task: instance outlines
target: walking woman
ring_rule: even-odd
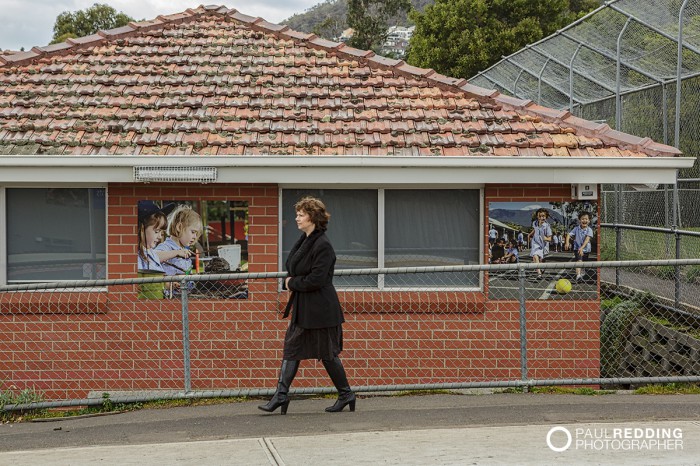
[[[337,294],[332,282],[336,257],[334,250],[325,233],[330,216],[321,200],[311,197],[305,197],[295,204],[297,226],[303,233],[291,250],[286,265],[288,275],[285,280],[285,288],[291,292],[284,316],[292,315],[285,337],[282,364],[276,392],[267,404],[258,406],[263,411],[272,412],[281,406],[281,414],[286,414],[290,399],[288,394],[290,386],[297,372],[301,360],[310,359],[321,360],[339,395],[334,405],[326,408],[326,412],[339,412],[349,405],[350,412],[355,410],[356,397],[349,385],[343,365],[338,356],[343,347],[342,325],[344,318]]]

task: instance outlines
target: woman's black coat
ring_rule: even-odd
[[[337,294],[332,282],[336,257],[333,247],[323,231],[315,229],[308,238],[304,233],[292,249],[286,263],[287,271],[291,277],[287,286],[291,293],[290,300],[285,313],[285,318],[290,308],[293,309],[292,320],[297,326],[307,329],[333,327],[345,322]]]

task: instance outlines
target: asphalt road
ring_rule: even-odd
[[[328,399],[293,399],[286,416],[262,413],[256,407],[260,400],[205,406],[142,410],[111,415],[50,422],[29,422],[0,425],[0,452],[98,445],[132,445],[271,437],[302,436],[347,433],[476,427],[573,424],[582,423],[610,423],[655,421],[700,421],[700,395],[634,395],[627,392],[600,396],[525,394],[449,394],[414,396],[364,396],[358,400],[356,412],[324,413],[323,408],[333,403]]]

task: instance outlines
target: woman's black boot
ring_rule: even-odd
[[[289,389],[299,367],[300,362],[293,360],[283,360],[280,372],[280,375],[276,392],[267,404],[259,405],[258,409],[268,412],[273,412],[279,407],[281,407],[281,414],[285,416],[290,400],[288,395]]]
[[[348,382],[344,368],[340,360],[337,356],[332,360],[323,360],[322,362],[334,385],[338,391],[339,396],[334,405],[329,407],[325,408],[325,412],[339,412],[343,410],[345,406],[349,405],[350,411],[355,411],[356,398],[355,394],[351,389]]]

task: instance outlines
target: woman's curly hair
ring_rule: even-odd
[[[302,211],[309,215],[310,219],[315,225],[318,228],[325,231],[330,218],[330,213],[327,212],[324,203],[319,199],[309,196],[305,196],[294,205],[295,211]]]

